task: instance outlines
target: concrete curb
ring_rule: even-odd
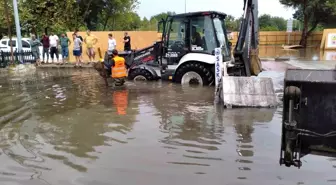
[[[37,67],[38,68],[75,68],[75,64],[65,64],[61,65],[53,64],[43,64]],[[84,64],[83,63],[82,68],[91,68],[93,67],[92,64]]]

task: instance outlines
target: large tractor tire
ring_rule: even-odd
[[[148,70],[144,69],[136,68],[138,69],[131,70],[128,75],[128,79],[130,80],[137,81],[150,81],[154,80],[154,77]]]
[[[174,82],[182,84],[182,85],[187,84],[196,84],[205,86],[212,85],[214,81],[214,75],[211,71],[210,68],[199,62],[189,62],[185,64],[184,64],[177,69],[174,79]]]

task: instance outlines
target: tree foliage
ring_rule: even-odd
[[[334,0],[327,0],[329,1],[323,0],[280,0],[280,3],[284,4],[284,5],[289,7],[293,7],[297,11],[293,14],[294,18],[299,20],[303,22],[303,26],[302,35],[300,43],[301,45],[306,46],[307,44],[307,39],[311,32],[315,30],[320,25],[327,26],[331,24],[335,23],[336,18],[335,17],[335,10],[336,4]]]
[[[260,30],[263,31],[286,31],[287,27],[287,20],[281,17],[272,16],[267,14],[263,14],[259,16],[259,20]],[[237,19],[230,15],[228,15],[226,19],[226,26],[227,30],[232,31],[238,31],[240,23],[242,18]],[[293,20],[293,30],[296,31],[302,29],[302,23],[298,20]]]
[[[146,30],[157,30],[157,24],[168,16],[176,14],[175,12],[164,12],[153,16],[149,18],[141,18],[135,11],[139,4],[140,0],[19,0],[19,11],[22,33],[25,37],[31,33],[35,33],[39,35],[43,32],[48,32],[52,31],[58,34],[67,31],[74,31],[75,29],[84,30],[88,29],[97,31]],[[293,30],[303,30],[308,36],[311,31],[328,27],[336,26],[336,0],[279,0],[283,4],[294,8],[297,10],[294,15],[294,21]],[[264,14],[259,16],[260,28],[261,31],[286,31],[287,20],[282,18]],[[228,31],[238,31],[241,19],[228,15],[225,22]],[[3,35],[7,33],[7,22],[4,15],[4,7],[0,5],[0,31]],[[14,20],[11,0],[8,1],[11,27],[14,31]]]
[[[238,19],[235,19],[235,17],[231,15],[227,15],[225,22],[227,30],[230,31],[236,31],[239,29],[240,21],[242,20]]]

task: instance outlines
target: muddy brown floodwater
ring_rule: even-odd
[[[263,45],[259,47],[259,56],[262,58],[267,58],[282,57],[289,58],[292,60],[301,60],[316,61],[320,60],[325,61],[335,61],[336,59],[336,51],[321,51],[319,46],[310,46],[305,49],[298,49],[284,50],[281,46]]]
[[[270,184],[274,185],[321,184],[336,184],[336,159],[313,156],[308,156],[303,159],[302,169],[279,167],[281,120],[281,109],[242,109],[224,110],[213,105],[214,89],[210,87],[204,88],[195,88],[160,82],[136,83],[127,82],[126,87],[117,89],[106,89],[100,77],[91,69],[76,70],[70,69],[38,69],[37,72],[23,77],[15,77],[2,73],[0,79],[0,163],[0,185],[39,185],[43,184],[62,185],[177,185],[243,185]]]

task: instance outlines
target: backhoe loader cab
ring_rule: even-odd
[[[221,47],[224,61],[231,61],[231,53],[227,37],[226,36],[225,21],[226,14],[218,12],[194,12],[192,13],[181,14],[168,16],[166,20],[163,23],[165,24],[162,36],[162,53],[159,59],[159,61],[163,67],[163,71],[167,77],[178,83],[185,83],[198,82],[199,84],[208,85],[214,82],[214,67],[215,59],[214,54],[215,48]]]
[[[129,75],[131,79],[133,79],[140,75],[148,78],[149,71],[153,76],[157,75],[164,79],[184,84],[193,82],[202,85],[210,85],[214,83],[215,57],[215,48],[222,48],[223,61],[231,61],[231,54],[230,49],[231,43],[228,42],[225,26],[225,20],[226,14],[218,12],[211,11],[209,12],[197,12],[173,15],[169,15],[165,20],[161,20],[158,25],[158,29],[162,29],[162,35],[160,44],[156,44],[154,50],[159,51],[156,57],[158,70],[154,74],[153,71],[154,66],[136,66],[141,69],[130,71]],[[147,75],[143,74],[147,69]]]

